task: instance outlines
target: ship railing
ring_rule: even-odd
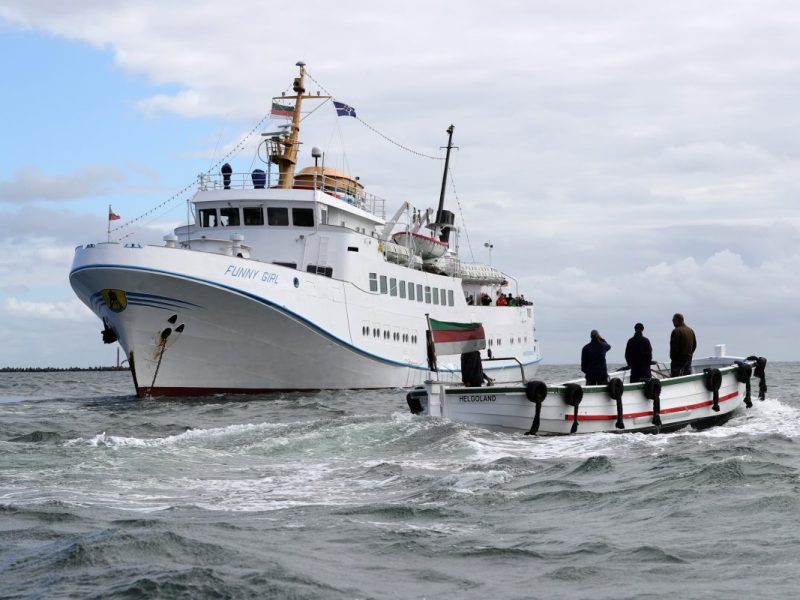
[[[482,361],[512,361],[516,362],[519,367],[521,373],[521,377],[520,381],[524,384],[528,382],[526,380],[523,366],[520,360],[516,357],[511,357],[494,357],[482,358]]]
[[[232,173],[227,176],[219,173],[198,175],[198,189],[202,191],[231,189],[233,190],[272,189],[278,188],[279,176],[278,171],[265,171],[250,173]],[[352,187],[339,186],[336,179],[320,179],[317,189],[383,219],[386,217],[386,200],[373,194],[359,190],[354,194]],[[307,179],[296,184],[296,189],[313,189],[313,183],[310,187]]]

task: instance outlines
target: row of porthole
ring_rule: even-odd
[[[391,340],[406,343],[416,344],[418,340],[418,336],[415,334],[411,334],[395,332],[391,332],[388,330],[382,330],[378,328],[371,328],[368,326],[362,326],[362,335],[365,336],[372,334],[373,337],[377,338],[381,337],[386,340]]]
[[[502,339],[498,338],[496,339],[487,339],[488,346],[502,346]],[[527,343],[527,336],[523,337],[525,338],[521,337],[516,338],[517,343]],[[510,343],[512,346],[515,342],[515,338],[510,338]]]

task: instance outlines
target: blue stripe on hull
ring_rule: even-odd
[[[296,313],[255,294],[216,282],[192,276],[156,269],[124,265],[104,264],[83,266],[72,271],[70,277],[84,270],[103,269],[116,269],[158,274],[198,283],[240,295],[270,307],[274,310],[301,322],[324,337],[364,357],[387,364],[423,371],[431,371],[426,367],[422,367],[373,354],[361,349],[347,341],[342,339],[327,331],[315,323]],[[517,364],[504,367],[486,367],[485,371],[494,373],[510,369],[520,369]],[[131,293],[158,298],[163,298],[193,306],[199,306],[186,301],[148,294],[140,292]],[[440,372],[451,373],[460,373],[460,369],[439,369]],[[523,368],[540,362],[541,358],[522,364]],[[92,294],[92,299],[100,293]]]

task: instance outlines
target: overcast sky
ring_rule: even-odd
[[[230,150],[268,113],[271,96],[288,89],[299,59],[325,91],[355,107],[360,118],[402,146],[439,157],[448,125],[455,123],[453,181],[446,202],[462,222],[461,257],[489,262],[485,241],[493,242],[492,263],[517,279],[519,291],[535,301],[538,337],[547,363],[575,363],[591,329],[599,329],[612,346],[609,361],[620,362],[635,321],[642,321],[659,359],[667,356],[672,313],[680,310],[697,333],[700,354],[711,354],[716,343],[727,343],[730,354],[759,354],[774,360],[798,360],[800,269],[800,7],[794,1],[673,1],[531,0],[526,2],[412,1],[391,4],[343,1],[265,4],[261,1],[4,0],[0,6],[0,50],[4,80],[0,103],[3,141],[0,155],[0,366],[87,366],[114,363],[116,347],[101,344],[99,320],[74,297],[67,279],[75,245],[105,240],[108,204],[127,221],[165,204],[114,235],[129,241],[155,242],[185,219],[187,193],[177,194]],[[389,214],[405,199],[424,209],[437,203],[442,164],[391,145],[353,118],[338,118],[326,105],[304,124],[301,167],[314,144],[325,150],[327,162],[359,176],[368,190],[387,199]],[[258,167],[251,142],[231,162],[238,172]]]

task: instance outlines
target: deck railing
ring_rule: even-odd
[[[276,171],[245,173],[231,173],[228,177],[221,174],[199,174],[198,179],[198,188],[203,191],[214,190],[227,190],[277,189],[280,174]],[[333,178],[327,178],[319,177],[316,182],[316,189],[383,219],[386,217],[386,200],[372,194],[359,190],[354,193],[352,186],[342,186],[340,181]],[[304,179],[295,185],[295,189],[314,189],[315,184]]]

